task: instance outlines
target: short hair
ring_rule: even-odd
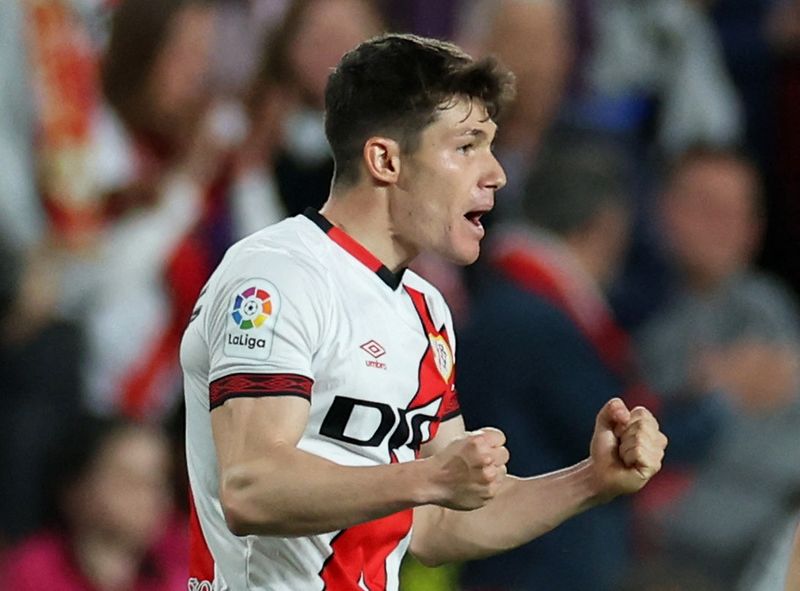
[[[629,207],[630,199],[627,183],[628,173],[626,161],[622,152],[613,142],[597,137],[586,137],[568,134],[561,137],[552,138],[543,146],[536,163],[526,182],[522,204],[523,212],[530,223],[561,236],[566,236],[579,231],[592,221],[601,211],[610,206]]]
[[[335,162],[334,183],[353,184],[358,180],[359,164],[364,144],[371,135],[384,134],[398,141],[403,151],[412,152],[417,149],[420,133],[437,118],[438,112],[460,96],[478,100],[484,104],[490,118],[496,119],[505,105],[512,100],[514,93],[514,75],[491,56],[476,61],[454,44],[409,34],[385,34],[366,41],[345,54],[328,79],[325,97],[325,129]]]

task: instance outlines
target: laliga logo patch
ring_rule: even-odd
[[[229,318],[229,329],[226,333],[224,349],[225,354],[229,356],[263,360],[269,358],[272,342],[274,325],[277,318],[280,300],[277,288],[265,279],[250,279],[239,286],[232,297]]]
[[[264,322],[272,314],[272,304],[269,292],[263,289],[260,289],[255,286],[251,286],[236,296],[232,312],[232,317],[239,327],[244,330],[248,330],[254,327],[260,327]]]
[[[445,382],[449,381],[453,371],[453,358],[451,350],[446,340],[440,335],[429,334],[429,338],[435,362],[438,370]]]

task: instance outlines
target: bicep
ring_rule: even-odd
[[[277,445],[296,446],[302,435],[308,420],[310,405],[308,400],[294,396],[267,396],[255,398],[232,398],[211,411],[211,418],[213,434],[219,465],[221,472],[235,465],[251,460],[264,459],[271,448]]]

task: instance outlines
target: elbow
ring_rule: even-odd
[[[275,520],[275,516],[265,510],[263,500],[254,498],[254,492],[255,488],[250,478],[245,475],[229,475],[221,479],[220,494],[220,502],[227,527],[235,536],[258,535],[280,535],[280,524]]]
[[[238,537],[248,536],[255,533],[254,529],[246,522],[237,516],[232,514],[228,509],[224,509],[224,515],[226,524],[229,531],[234,535]]]
[[[241,492],[234,489],[229,485],[222,485],[220,492],[220,501],[225,521],[230,532],[237,536],[244,536],[256,533],[252,520],[248,518],[248,512],[246,508],[246,503]]]
[[[447,564],[447,561],[440,558],[440,557],[429,554],[421,553],[416,553],[412,551],[412,553],[418,562],[419,562],[424,566],[428,568],[436,568]]]
[[[428,568],[434,568],[442,566],[448,562],[441,554],[435,551],[436,549],[429,546],[420,541],[418,538],[412,535],[411,543],[409,547],[409,551],[419,563]]]

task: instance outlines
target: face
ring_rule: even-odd
[[[422,131],[417,151],[402,155],[397,191],[390,202],[394,239],[411,258],[424,251],[435,253],[458,264],[469,264],[477,260],[484,231],[480,217],[492,209],[496,191],[506,184],[505,174],[491,150],[497,126],[487,117],[486,108],[478,102],[462,99],[440,111],[438,118]]]
[[[86,475],[74,488],[71,506],[72,520],[79,531],[93,530],[137,548],[143,548],[151,544],[163,523],[170,504],[169,472],[169,454],[166,442],[159,435],[145,429],[132,428],[111,437]]]
[[[324,101],[324,92],[329,74],[345,53],[366,39],[378,34],[382,27],[376,15],[370,6],[362,0],[319,0],[311,3],[305,12],[294,40],[289,47],[289,57],[292,68],[300,85],[317,107],[322,108]]]
[[[173,20],[163,46],[155,63],[150,78],[150,93],[155,109],[160,116],[168,120],[185,118],[188,114],[196,114],[204,105],[207,94],[206,90],[215,30],[216,16],[214,9],[208,6],[191,5],[182,9]]]
[[[679,262],[693,278],[705,284],[712,284],[724,279],[748,264],[753,256],[759,240],[760,230],[755,200],[756,180],[752,172],[745,166],[735,161],[718,158],[699,160],[685,164],[676,174],[666,195],[664,211],[668,240]]]

